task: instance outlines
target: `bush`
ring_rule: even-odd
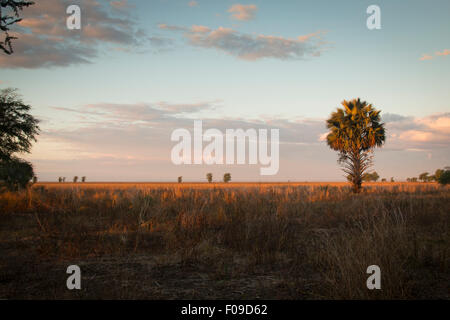
[[[372,181],[376,182],[379,178],[379,177],[378,173],[374,171],[375,172],[369,173],[365,173],[363,176],[362,180],[366,182],[370,182]]]
[[[227,183],[230,181],[231,181],[231,174],[229,173],[225,173],[223,179],[224,182]]]
[[[440,175],[438,179],[438,182],[443,185],[449,184],[450,182],[450,170],[444,170]]]
[[[33,178],[34,174],[32,165],[28,162],[24,160],[18,159],[12,159],[8,160],[0,161],[0,180],[8,189],[12,191],[16,191],[21,188],[26,188],[32,178]]]

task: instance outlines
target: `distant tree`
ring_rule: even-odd
[[[0,179],[7,188],[12,191],[16,191],[23,188],[26,188],[34,175],[32,165],[27,161],[15,158],[8,160],[4,160],[0,161]]]
[[[390,182],[395,182],[394,178],[392,176],[390,179]]]
[[[223,181],[226,183],[229,183],[227,182],[231,181],[231,174],[229,173],[225,173],[223,177]]]
[[[364,174],[363,178],[361,179],[364,181],[372,181],[376,182],[379,178],[379,175],[375,171],[371,173],[368,173]]]
[[[62,177],[62,182],[65,182],[66,181],[66,177]]]
[[[351,177],[351,182],[353,185],[353,190],[356,194],[361,191],[362,179],[366,171],[372,164],[372,152],[375,147],[381,147],[385,140],[385,130],[380,118],[380,111],[376,110],[372,105],[358,98],[350,101],[343,100],[342,104],[343,108],[338,108],[336,112],[333,112],[327,122],[327,127],[330,131],[327,136],[327,144],[334,150],[339,151],[339,158],[338,163],[342,165],[344,172]]]
[[[406,178],[407,183],[408,182],[411,182],[411,178],[407,177],[409,178]]]
[[[33,176],[32,180],[33,184],[37,183],[38,179],[37,176]]]
[[[378,181],[378,180],[380,177],[377,172],[374,171],[372,174],[372,181],[376,181],[374,182]]]
[[[207,180],[210,184],[212,181],[213,177],[212,173],[207,173],[206,178],[207,176]]]
[[[59,177],[58,180],[59,183],[63,182],[62,181],[62,177]]]
[[[179,176],[178,179],[178,183],[182,183],[182,176]]]
[[[446,185],[450,183],[450,170],[444,170],[440,175],[438,181],[439,184]]]
[[[86,182],[86,176],[82,176],[82,181],[83,183]]]
[[[443,169],[437,169],[435,172],[434,177],[436,182],[437,181],[438,181],[440,177],[445,170]]]
[[[427,172],[423,172],[425,173],[421,173],[419,176],[419,180],[422,180],[424,182],[428,181],[428,177],[429,173]]]
[[[12,45],[11,40],[17,39],[17,37],[10,36],[8,32],[10,30],[10,26],[23,20],[19,16],[19,11],[23,10],[23,8],[34,4],[34,2],[30,1],[4,0],[0,0],[0,30],[3,34],[3,41],[0,37],[0,49],[5,53],[9,55],[13,53]],[[3,13],[7,13],[4,16]],[[4,7],[4,11],[2,10]]]
[[[411,177],[411,182],[417,182],[418,178],[417,180],[417,177],[413,177],[412,179]]]
[[[78,176],[74,176],[73,178],[73,182],[76,183],[77,183],[78,179]]]
[[[380,181],[385,182],[387,181],[386,178],[381,178],[383,179]]]

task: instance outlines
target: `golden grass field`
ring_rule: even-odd
[[[385,183],[366,183],[361,194],[352,194],[347,183],[90,183],[37,183],[30,189],[15,193],[0,193],[0,298],[77,299],[107,298],[112,299],[399,299],[449,299],[450,219],[450,188],[433,183]],[[80,265],[82,275],[82,289],[70,291],[66,287],[66,267],[72,264]],[[381,267],[382,290],[368,290],[366,286],[366,267],[374,264]]]

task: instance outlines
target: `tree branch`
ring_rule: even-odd
[[[22,20],[19,16],[19,11],[23,11],[23,8],[28,7],[35,4],[33,1],[28,1],[6,0],[0,0],[0,29],[4,34],[4,40],[0,42],[0,49],[5,53],[9,55],[13,53],[12,45],[11,40],[18,38],[11,36],[7,33],[10,29],[9,26],[19,22]],[[11,9],[14,13],[14,15],[7,15],[3,16],[3,12],[2,8],[7,8]]]

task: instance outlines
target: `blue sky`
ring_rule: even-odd
[[[188,119],[198,118],[222,128],[238,125],[247,126],[255,121],[268,127],[279,126],[281,140],[289,144],[280,148],[281,168],[274,180],[342,180],[342,175],[336,163],[337,155],[328,149],[320,137],[325,132],[324,121],[343,99],[361,97],[383,111],[389,134],[385,148],[376,152],[375,169],[383,176],[401,179],[448,165],[450,150],[449,80],[450,62],[450,2],[446,1],[212,1],[130,1],[60,1],[53,5],[48,1],[38,1],[35,7],[24,11],[24,20],[17,32],[23,35],[15,42],[16,52],[13,57],[0,56],[0,87],[17,87],[41,119],[43,132],[30,157],[42,180],[55,180],[58,176],[87,175],[99,180],[169,180],[178,174],[194,180],[208,170],[220,175],[224,171],[235,171],[236,180],[260,180],[257,168],[173,166],[170,162],[170,131],[182,124],[191,128]],[[173,115],[180,121],[163,122],[167,114],[151,119],[137,139],[135,135],[141,129],[139,109],[142,104],[160,109],[185,106],[191,111]],[[82,30],[65,30],[65,7],[77,3],[81,6]],[[366,7],[376,3],[381,9],[381,30],[368,30]],[[135,116],[125,121],[122,113]],[[103,115],[89,117],[93,110]]]

